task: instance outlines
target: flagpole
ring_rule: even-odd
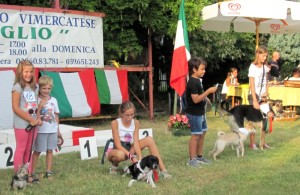
[[[177,95],[181,97],[184,93],[186,86],[186,78],[188,74],[188,62],[191,56],[190,55],[190,51],[188,38],[187,27],[184,9],[184,0],[181,0],[178,19],[175,39],[173,56],[172,61],[172,65],[170,79],[170,86],[175,90],[174,93],[174,101],[173,110],[174,116],[177,112],[177,105],[178,99]]]
[[[173,111],[173,115],[176,115],[177,111],[177,98],[178,100],[177,96],[178,96],[175,90],[174,92],[174,98]]]

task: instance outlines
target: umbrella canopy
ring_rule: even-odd
[[[237,32],[245,32],[256,33],[256,47],[258,46],[259,38],[259,33],[277,34],[296,33],[300,32],[300,3],[282,0],[233,0],[218,3],[204,7],[202,10],[202,16],[204,23],[202,29],[206,30],[223,32],[230,31],[231,27]]]

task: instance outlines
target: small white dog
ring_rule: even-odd
[[[244,142],[249,134],[251,133],[255,133],[255,130],[253,124],[249,122],[250,123],[247,123],[245,128],[239,128],[239,130],[237,132],[233,132],[226,134],[222,131],[219,131],[217,135],[218,135],[218,137],[215,143],[213,150],[209,152],[209,155],[213,155],[214,160],[218,160],[216,158],[216,156],[222,152],[227,145],[230,145],[236,149],[237,157],[240,157],[240,150],[241,152],[241,157],[245,156],[244,155]]]

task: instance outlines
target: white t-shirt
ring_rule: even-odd
[[[58,104],[56,98],[52,97],[49,97],[51,98],[47,101],[47,105],[46,103],[41,110],[41,115],[42,125],[40,126],[38,126],[38,133],[54,133],[58,132],[58,125],[55,119],[55,114],[59,114],[60,110],[59,112]],[[38,98],[38,102],[42,101],[40,100],[42,99]]]
[[[269,68],[265,65],[264,65],[261,67],[259,68],[255,65],[251,63],[250,68],[249,66],[248,78],[253,77],[255,81],[255,86],[254,86],[256,94],[260,97],[262,94],[266,92],[267,74],[269,72]],[[264,72],[264,78],[263,76],[263,66],[264,68],[265,69]],[[263,78],[263,83],[262,80],[262,76]]]
[[[223,84],[221,94],[227,94],[228,90],[228,85],[227,87],[226,80],[227,80],[226,78]],[[235,85],[237,83],[237,79],[232,76],[230,76],[230,85]]]
[[[300,81],[300,78],[293,77],[289,77],[291,78],[288,78],[288,80],[293,81]]]
[[[133,120],[132,120],[130,125],[129,127],[125,127],[122,122],[121,119],[122,118],[117,118],[119,119],[116,119],[118,123],[118,129],[119,133],[120,141],[126,142],[133,143],[133,135],[135,128],[134,118]]]

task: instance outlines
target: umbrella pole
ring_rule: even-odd
[[[258,48],[259,40],[259,29],[260,21],[255,21],[256,27],[256,50]]]

